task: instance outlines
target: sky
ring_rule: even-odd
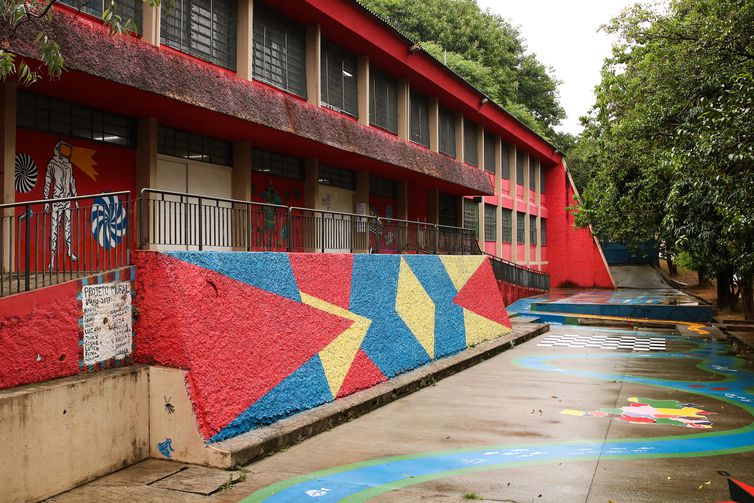
[[[585,114],[594,102],[593,88],[600,82],[600,72],[603,60],[609,55],[613,39],[603,32],[597,33],[598,27],[606,23],[627,6],[634,4],[637,0],[477,0],[482,9],[487,8],[509,20],[513,26],[518,26],[530,53],[535,53],[541,62],[554,68],[555,77],[563,82],[559,87],[560,101],[568,116],[556,130],[577,134],[582,130],[578,118]]]

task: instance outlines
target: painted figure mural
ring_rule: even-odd
[[[76,184],[71,159],[73,148],[71,144],[61,140],[56,143],[53,152],[53,156],[47,165],[44,189],[44,199],[57,199],[77,196]],[[51,215],[50,253],[51,255],[49,269],[55,268],[55,259],[57,251],[59,229],[62,218],[64,230],[64,238],[68,256],[73,261],[77,261],[77,256],[73,253],[72,242],[71,201],[61,201],[45,204],[44,211]],[[78,209],[78,202],[74,203]]]

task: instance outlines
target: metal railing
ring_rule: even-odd
[[[46,286],[129,265],[131,240],[131,197],[129,191],[123,191],[52,199],[46,199],[16,203],[0,204],[0,297]]]
[[[541,291],[549,291],[550,287],[550,278],[548,274],[525,267],[499,258],[493,255],[486,253],[492,266],[496,279],[510,284]]]
[[[318,252],[422,253],[443,254],[480,254],[473,230],[404,220],[382,218],[375,216],[298,207],[292,207],[144,188],[141,192],[140,212],[141,216],[140,243],[141,248],[154,247],[164,250],[177,249]]]

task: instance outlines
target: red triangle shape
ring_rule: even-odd
[[[353,255],[348,254],[291,253],[289,256],[292,269],[300,291],[326,301],[344,309],[349,309],[352,272],[353,266]]]
[[[385,381],[386,377],[366,354],[362,349],[359,349],[339,391],[337,398],[340,398],[375,385],[380,382]]]
[[[216,272],[162,254],[158,261],[146,261],[163,269],[154,273],[163,280],[159,282],[149,281],[149,287],[142,290],[139,305],[140,312],[158,312],[160,316],[150,316],[149,324],[136,332],[139,340],[149,345],[149,339],[160,339],[158,346],[165,351],[139,355],[142,360],[149,359],[158,364],[182,363],[189,373],[188,384],[200,431],[208,438],[219,431],[353,324],[352,321],[232,279]],[[143,277],[151,275],[143,267],[139,272]]]
[[[453,300],[454,303],[479,315],[509,327],[511,327],[510,321],[491,265],[488,260],[484,260],[479,267],[472,275]]]

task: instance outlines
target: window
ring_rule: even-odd
[[[136,31],[140,33],[142,25],[142,1],[138,0],[118,0],[113,13],[121,17],[122,21],[132,20],[136,26]],[[110,6],[110,2],[103,0],[60,0],[61,4],[65,4],[101,19],[102,19],[105,9]]]
[[[475,238],[479,239],[479,204],[474,202],[472,199],[464,198],[464,218],[463,227],[467,229],[473,229],[475,234]]]
[[[397,135],[397,87],[395,79],[374,67],[370,67],[370,124],[379,127]]]
[[[439,224],[447,226],[458,226],[459,224],[458,214],[459,210],[459,205],[458,207],[459,200],[457,196],[441,193],[440,192],[438,201],[439,211]]]
[[[530,159],[529,166],[529,187],[532,191],[536,189],[537,172],[538,162]]]
[[[511,148],[509,145],[503,144],[502,149],[502,178],[510,181],[510,158]]]
[[[526,215],[521,212],[517,212],[517,244],[525,244],[525,229]]]
[[[348,170],[324,165],[319,166],[319,183],[325,185],[342,188],[350,190],[355,190],[356,180],[356,172]]]
[[[321,51],[321,77],[322,101],[326,106],[355,117],[358,113],[358,95],[356,73],[357,69],[356,58],[345,50],[322,38]]]
[[[476,166],[479,166],[478,151],[478,128],[476,124],[470,121],[464,121],[464,161],[469,164]]]
[[[162,2],[161,13],[161,43],[191,55],[229,69],[236,69],[236,31],[237,19],[236,2],[232,0],[176,0],[172,2]]]
[[[158,126],[158,153],[196,161],[228,166],[232,166],[233,162],[231,142],[212,138],[164,126]]]
[[[495,161],[496,137],[488,132],[485,132],[484,137],[484,167],[485,171],[489,172],[494,174],[496,172]]]
[[[497,212],[497,206],[490,204],[484,204],[484,229],[485,241],[489,241],[493,242],[496,241],[497,224],[497,220],[496,216]]]
[[[379,197],[391,199],[397,199],[398,195],[398,185],[396,181],[391,180],[375,176],[370,176],[369,183],[370,194]]]
[[[269,151],[254,149],[253,154],[252,170],[275,176],[299,180],[304,180],[304,159]]]
[[[525,174],[524,164],[525,154],[520,151],[516,151],[516,177],[517,175],[516,183],[519,185],[524,185],[524,172]]]
[[[547,227],[547,220],[545,219],[540,219],[540,227],[541,245],[546,247],[547,243],[547,235],[546,231]]]
[[[130,147],[135,146],[135,123],[133,119],[96,110],[64,101],[19,91],[17,95],[17,127],[29,129]]]
[[[439,112],[439,151],[448,155],[455,157],[456,153],[455,128],[455,114],[450,110],[440,107]]]
[[[306,94],[305,33],[304,28],[269,9],[262,6],[260,2],[255,2],[253,20],[253,78],[305,98]]]
[[[410,140],[416,143],[429,147],[430,140],[429,127],[429,106],[428,99],[424,96],[418,93],[412,91],[410,94]]]
[[[502,208],[502,243],[512,243],[512,209]]]
[[[546,190],[545,185],[545,181],[546,177],[545,176],[545,168],[540,163],[540,194],[544,194]]]
[[[537,217],[533,215],[529,215],[529,232],[530,240],[529,238],[530,245],[537,245],[537,238],[536,221]]]

